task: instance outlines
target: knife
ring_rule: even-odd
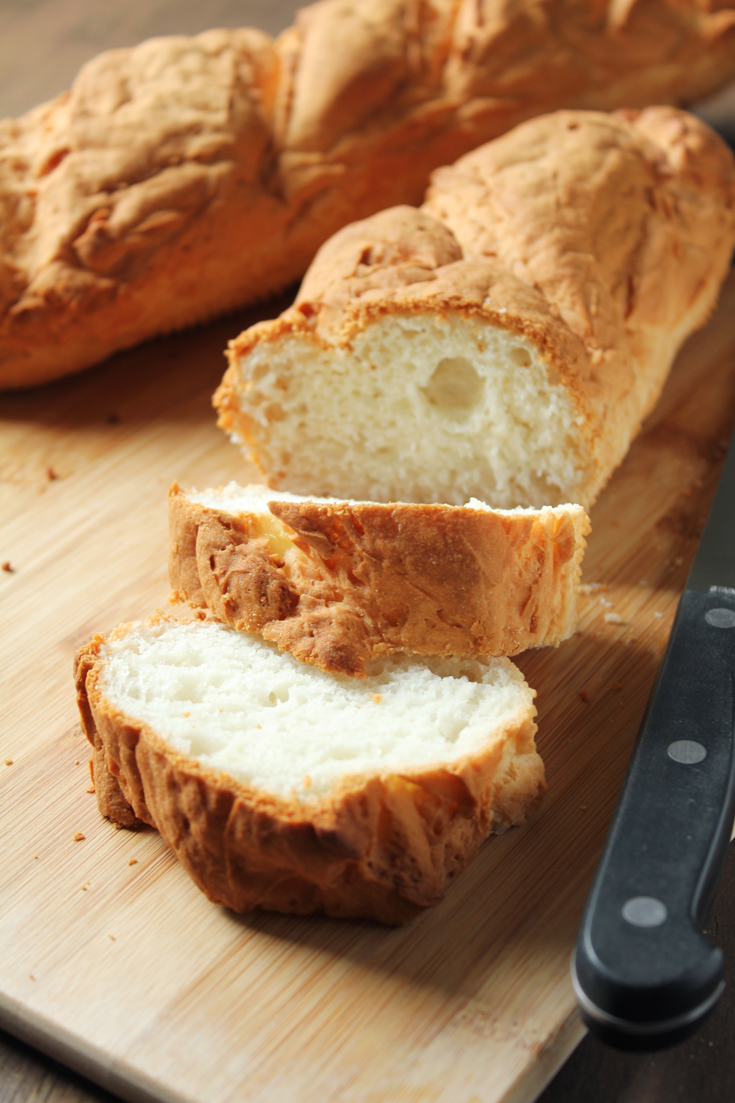
[[[716,1003],[724,987],[722,952],[710,943],[701,930],[723,868],[735,816],[735,443],[731,443],[705,530],[677,610],[671,636],[648,703],[584,913],[572,959],[572,980],[583,1020],[591,1032],[607,1043],[626,1050],[653,1050],[674,1044],[694,1032]]]

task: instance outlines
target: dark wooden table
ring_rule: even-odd
[[[290,23],[298,4],[290,0],[104,0],[6,0],[0,6],[0,117],[18,114],[67,88],[81,64],[102,49],[133,44],[154,34],[195,33],[209,27],[256,25],[274,34]],[[687,1103],[694,1100],[721,1103],[735,1099],[735,851],[731,848],[722,882],[706,930],[727,955],[728,987],[711,1017],[693,1038],[672,1049],[653,1055],[620,1054],[587,1036],[540,1097],[539,1103]],[[0,1103],[115,1103],[117,1098],[0,1030]],[[728,127],[735,118],[735,94],[719,98],[706,112],[710,120]]]

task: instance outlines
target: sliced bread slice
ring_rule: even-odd
[[[299,914],[322,910],[333,916],[367,917],[400,924],[441,899],[446,885],[464,868],[488,834],[518,823],[537,805],[545,789],[543,765],[535,749],[534,694],[510,660],[386,657],[372,662],[363,680],[332,674],[304,665],[263,640],[207,619],[184,622],[158,616],[145,623],[123,625],[106,639],[98,635],[77,655],[76,678],[83,726],[94,747],[94,771],[100,811],[119,823],[145,822],[156,827],[209,899],[242,912],[257,907]]]
[[[575,630],[578,584],[589,521],[581,505],[495,511],[475,499],[463,507],[398,503],[389,504],[301,497],[258,486],[241,487],[232,483],[220,490],[183,491],[175,483],[170,492],[170,577],[175,599],[210,608],[219,619],[240,630],[257,631],[298,658],[329,670],[363,676],[370,657],[395,652],[446,655],[512,655],[530,647],[559,643]]]

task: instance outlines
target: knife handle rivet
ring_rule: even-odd
[[[707,755],[707,750],[701,743],[691,740],[678,740],[670,744],[667,749],[668,756],[676,762],[689,765],[698,763],[704,760]]]
[[[722,628],[730,628],[735,627],[735,612],[726,608],[719,607],[706,611],[705,616],[706,622],[715,627]]]
[[[667,917],[667,909],[664,903],[656,898],[644,896],[629,898],[622,907],[623,918],[631,925],[644,928],[652,928],[662,925]]]

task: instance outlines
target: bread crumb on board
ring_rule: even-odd
[[[131,866],[138,863],[138,859],[133,857],[128,860],[128,866]]]
[[[0,566],[4,572],[9,573],[14,573],[15,570],[11,564],[10,560],[4,560]]]
[[[73,841],[82,841],[87,837],[80,831],[76,831],[73,836]]]
[[[627,624],[619,614],[615,612],[604,613],[603,619],[607,623],[622,626]]]
[[[579,585],[579,593],[583,594],[587,594],[599,592],[605,592],[607,589],[607,583],[599,582],[594,582],[592,583],[584,583]]]
[[[7,759],[4,759],[4,765],[8,766],[12,766],[13,764],[13,759],[9,758],[5,758]]]

